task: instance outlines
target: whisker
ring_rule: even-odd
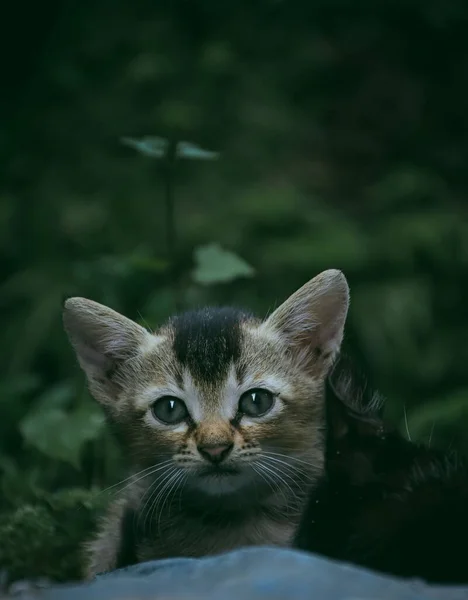
[[[305,461],[294,456],[288,455],[287,454],[268,451],[262,451],[262,454],[269,455],[277,456],[281,457],[286,458],[290,460],[302,463],[310,467],[317,468],[319,466],[315,464],[308,461]]]
[[[281,485],[276,481],[276,477],[272,476],[270,469],[266,470],[264,465],[260,463],[257,463],[257,467],[259,470],[259,474],[263,474],[265,481],[272,481],[272,486],[271,486],[273,493],[280,493],[284,500],[286,506],[288,506],[288,499],[284,492]]]
[[[125,486],[120,490],[119,491],[120,493],[132,485],[137,483],[138,482],[159,472],[159,471],[167,469],[170,464],[171,464],[172,460],[168,460],[167,463],[159,465],[158,467],[135,480],[136,481],[132,481]]]
[[[185,485],[189,476],[189,472],[187,471],[186,470],[185,477],[185,478],[182,483],[179,493],[179,511],[182,510],[181,501],[182,503],[182,493]]]
[[[179,471],[172,480],[173,482],[166,495],[159,511],[157,523],[157,530],[159,535],[161,535],[161,519],[166,502],[169,500],[172,493],[176,494],[175,493],[181,481],[184,477],[186,473],[183,471]],[[169,503],[169,516],[170,514],[170,501]]]
[[[176,468],[177,469],[172,470],[169,476],[165,478],[164,484],[160,488],[155,496],[150,508],[149,512],[149,516],[150,530],[153,531],[154,517],[155,513],[162,500],[165,500],[166,496],[166,491],[168,488],[177,477],[180,471]]]
[[[286,462],[274,457],[264,456],[265,460],[273,461],[287,467],[292,471],[302,477],[305,477],[311,480],[315,479],[313,476],[306,472],[303,468],[299,468],[295,466],[290,465]],[[289,477],[294,481],[297,481],[285,471],[281,470],[281,472]]]
[[[152,531],[154,520],[154,515],[156,510],[159,505],[161,499],[166,498],[165,493],[168,488],[178,476],[180,472],[178,468],[174,468],[171,472],[169,477],[165,479],[165,482],[157,494],[151,506],[149,513],[149,519],[150,531]]]
[[[430,448],[431,446],[432,438],[434,430],[435,424],[435,420],[432,425],[432,426],[428,442],[428,447]]]
[[[256,468],[255,464],[251,464],[252,469],[264,480],[271,489],[274,494],[277,490],[270,482],[270,480],[266,478],[266,477],[261,471],[261,470]]]
[[[133,474],[126,478],[100,491],[95,495],[98,496],[128,481],[131,482],[121,490],[126,489],[130,485],[139,481],[145,477],[150,475],[152,473],[146,473],[146,472],[159,467],[163,468],[164,467],[171,462],[172,458],[161,463],[158,463]],[[133,478],[143,474],[143,472],[147,474],[135,481],[131,481]]]
[[[288,502],[282,490],[278,486],[274,480],[268,473],[262,473],[261,465],[257,465],[256,468],[252,463],[251,467],[252,466],[257,475],[259,475],[266,483],[270,488],[273,494],[275,494],[279,491],[284,499],[286,505],[287,507]],[[255,489],[256,487],[256,482],[255,483]]]
[[[147,504],[154,490],[157,486],[160,480],[156,480],[151,482],[150,486],[146,489],[140,500],[137,513],[135,516],[134,521],[133,527],[134,535],[137,537],[140,531],[139,526],[141,520],[144,516]],[[148,499],[145,503],[142,510],[140,507],[144,499],[148,494]],[[145,534],[145,530],[143,528],[143,534]]]
[[[297,500],[297,496],[289,484],[284,479],[281,474],[277,474],[279,473],[272,467],[268,466],[263,463],[260,463],[263,469],[267,470],[269,472],[274,476],[283,484],[288,488],[291,493],[292,496]],[[287,503],[287,499],[286,496],[284,496],[286,501]]]
[[[167,482],[172,476],[176,470],[175,467],[172,467],[169,472],[164,474],[161,479],[156,480],[150,487],[148,491],[152,490],[139,516],[144,516],[143,527],[143,531],[146,532],[146,527],[148,520],[149,515],[152,510],[154,503],[153,499],[156,494],[156,499],[159,495],[159,490],[164,488]],[[146,494],[146,492],[142,499],[142,501]]]
[[[270,463],[269,467],[277,472],[277,474],[281,475],[288,478],[292,483],[292,485],[298,486],[301,493],[304,492],[303,487],[300,483],[304,483],[303,481],[299,481],[298,478],[293,477],[290,473],[285,470],[279,465]],[[297,473],[297,475],[301,476],[301,473],[297,470],[293,468],[289,468],[293,473]],[[270,461],[275,460],[270,457],[264,457],[264,459]],[[298,498],[297,494],[292,491],[297,499]],[[284,483],[288,483],[285,480]]]
[[[404,404],[403,408],[404,412],[404,416],[406,432],[408,437],[408,439],[410,442],[412,441],[409,430],[407,417],[406,404]]]
[[[277,455],[271,457],[269,453],[264,453],[263,456],[268,459],[282,464],[291,469],[298,472],[306,472],[304,473],[310,472],[310,470],[308,471],[304,466],[291,464],[288,461],[277,458]]]
[[[146,530],[146,514],[147,507],[150,502],[153,495],[157,490],[160,483],[159,479],[152,482],[141,498],[140,506],[146,496],[148,496],[142,509],[138,511],[138,517],[136,521],[135,528],[140,532],[140,522],[143,518],[143,533],[145,536]]]
[[[315,473],[319,465],[312,463],[308,463],[304,461],[298,462],[298,464],[289,462],[294,459],[284,454],[282,458],[280,454],[271,455],[268,453],[266,454],[271,460],[280,461],[288,467],[293,470],[310,474]]]

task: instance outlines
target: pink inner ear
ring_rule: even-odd
[[[77,348],[80,361],[86,367],[98,370],[102,372],[108,371],[112,365],[112,360],[108,356],[101,352],[99,352],[89,345],[84,343],[80,343],[79,347]]]
[[[341,345],[344,325],[347,308],[339,315],[339,309],[335,310],[338,314],[330,314],[328,308],[322,311],[318,308],[313,308],[308,300],[304,300],[283,311],[280,307],[276,320],[273,316],[272,325],[280,331],[288,338],[291,344],[309,350],[312,354],[318,351],[322,359],[326,359],[337,351]]]

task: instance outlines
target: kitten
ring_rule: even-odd
[[[200,556],[251,545],[290,545],[308,492],[322,474],[324,454],[323,430],[324,382],[341,343],[349,301],[348,284],[340,271],[329,269],[308,282],[267,318],[261,321],[243,312],[225,308],[200,310],[173,318],[154,334],[110,309],[84,298],[71,298],[65,302],[64,324],[94,397],[102,404],[111,423],[117,427],[133,466],[133,481],[112,505],[90,549],[87,577],[143,560],[179,556]]]
[[[366,388],[347,368],[338,363],[328,384],[326,397],[328,426],[326,458],[326,477],[312,493],[297,533],[294,546],[397,576],[421,578],[433,583],[468,583],[468,571],[464,549],[468,538],[468,465],[460,457],[413,443],[405,438],[382,417],[383,401]]]

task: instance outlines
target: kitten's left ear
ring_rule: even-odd
[[[288,342],[298,361],[306,368],[314,366],[320,370],[328,370],[341,346],[349,304],[349,289],[347,281],[342,271],[332,269],[323,272],[304,285],[287,300],[265,321],[264,326],[275,330]]]
[[[141,349],[150,344],[154,337],[141,326],[107,307],[84,298],[70,298],[65,303],[63,313],[63,319],[66,332],[75,351],[80,365],[86,374],[91,392],[100,403],[114,403],[116,391],[112,375],[117,366],[131,358],[137,356]]]

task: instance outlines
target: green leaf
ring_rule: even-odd
[[[166,155],[169,144],[169,141],[165,138],[153,136],[146,136],[138,140],[137,139],[126,137],[121,138],[121,143],[133,148],[142,154],[151,158],[162,158]]]
[[[138,140],[137,139],[126,137],[120,138],[123,144],[133,148],[142,154],[151,158],[164,158],[168,152],[169,142],[167,139],[160,137],[146,136]],[[175,156],[179,158],[194,160],[215,160],[219,158],[220,153],[204,149],[192,142],[186,141],[177,142]]]
[[[66,379],[68,380],[63,380],[52,386],[49,386],[45,392],[40,394],[35,402],[34,411],[40,412],[49,410],[53,408],[58,408],[60,409],[68,407],[77,394],[77,387],[76,380],[72,379]]]
[[[97,438],[103,429],[104,425],[104,418],[102,413],[90,403],[83,403],[73,411],[66,411],[61,408],[53,406],[48,409],[35,410],[27,415],[20,424],[20,430],[26,442],[50,458],[65,461],[79,469],[79,461],[81,450],[86,443]]]
[[[206,150],[191,142],[182,141],[177,144],[176,155],[177,157],[182,158],[194,160],[215,160],[219,158],[219,153],[217,152]]]
[[[195,282],[201,284],[209,284],[229,282],[241,277],[252,277],[255,273],[254,269],[241,258],[235,254],[222,248],[217,242],[196,248],[195,253],[195,257],[196,267],[193,272],[192,276]]]

